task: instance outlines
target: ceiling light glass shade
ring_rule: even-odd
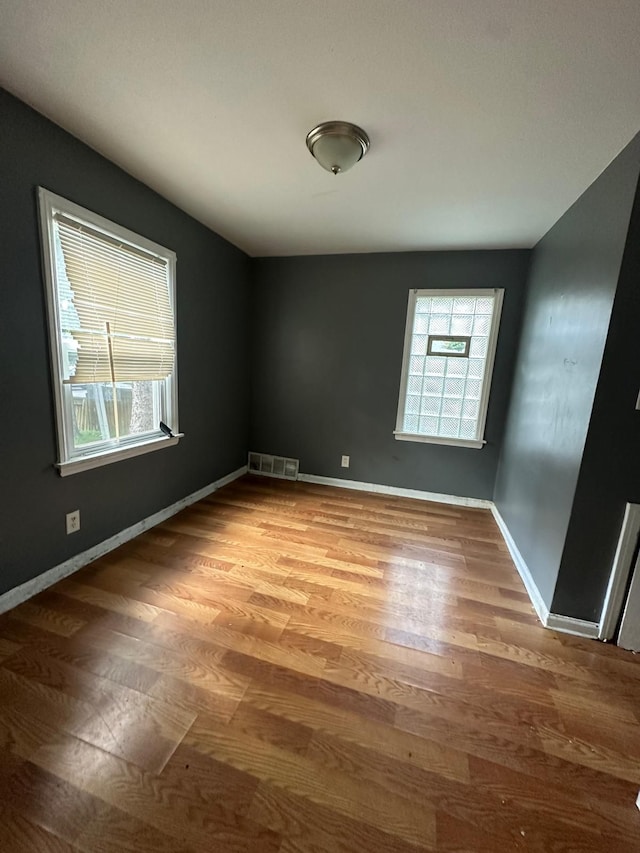
[[[337,174],[347,171],[366,154],[370,144],[368,135],[360,128],[348,122],[331,121],[323,123],[314,128],[307,136],[306,140],[308,149],[321,166],[328,171]]]

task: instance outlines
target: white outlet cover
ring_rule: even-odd
[[[66,514],[66,530],[67,534],[71,534],[79,531],[80,527],[80,510],[74,511]]]
[[[341,462],[341,467],[348,468],[350,463],[350,457],[347,455],[342,455]]]

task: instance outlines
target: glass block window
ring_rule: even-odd
[[[499,290],[420,290],[410,292],[396,434],[399,439],[430,441],[480,447],[483,443],[484,429],[503,292]]]

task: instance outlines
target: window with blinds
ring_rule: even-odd
[[[158,427],[162,420],[177,434],[175,295],[175,257],[174,253],[41,188],[40,193],[41,220],[60,453],[59,465],[63,473],[92,466],[92,458],[97,464],[167,445],[167,437]]]
[[[475,447],[483,447],[484,431],[503,294],[503,290],[491,290],[418,290],[410,292],[409,299],[400,392],[395,436],[399,439]]]

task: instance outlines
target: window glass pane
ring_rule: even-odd
[[[423,381],[421,376],[409,376],[407,383],[407,394],[420,394],[422,390],[422,383]]]
[[[438,397],[442,396],[444,380],[436,377],[425,377],[423,384],[423,395],[437,395]]]
[[[446,297],[432,297],[431,312],[432,316],[436,314],[446,314],[448,317],[452,312],[454,299]]]
[[[479,337],[473,336],[471,341],[470,352],[470,357],[484,358],[486,356],[487,348],[487,337]]]
[[[425,374],[432,376],[444,376],[448,359],[441,357],[430,357],[432,356],[426,358],[425,369]]]
[[[429,327],[429,314],[416,314],[414,322],[413,330],[414,334],[427,334]]]
[[[472,440],[476,439],[477,423],[475,419],[472,420],[462,419],[460,423],[460,430],[459,437],[465,439]]]
[[[130,383],[131,393],[131,409],[128,432],[123,434],[135,435],[149,432],[157,428],[160,420],[164,420],[165,416],[163,396],[165,386],[163,381],[136,381]]]
[[[435,434],[438,428],[438,419],[435,417],[420,417],[420,433],[426,435],[431,434]]]
[[[413,319],[413,330],[410,346],[406,397],[404,403],[402,427],[405,431],[435,437],[477,440],[479,422],[484,413],[480,411],[489,339],[491,332],[496,301],[494,297],[475,297],[472,292],[452,291],[450,296],[419,296],[416,300],[416,313]],[[448,340],[450,352],[441,346],[442,352],[437,355],[424,355],[438,347],[438,339]],[[455,337],[463,339],[464,352],[453,346]]]
[[[451,315],[447,314],[432,314],[430,318],[429,327],[429,334],[449,334],[451,318]]]
[[[444,396],[460,397],[463,395],[465,388],[465,380],[456,378],[447,378],[444,383]]]
[[[493,315],[494,302],[493,298],[480,298],[476,300],[475,314],[486,314]]]
[[[460,420],[452,418],[441,418],[439,422],[439,436],[444,437],[459,437]]]
[[[455,298],[453,301],[453,306],[452,313],[457,314],[473,314],[474,312],[476,300],[472,298]]]
[[[161,381],[134,381],[129,383],[100,383],[70,384],[65,387],[72,414],[74,449],[86,451],[88,445],[113,441],[115,439],[124,439],[156,431],[159,421],[164,418]]]
[[[102,383],[95,383],[84,385],[69,385],[64,388],[71,405],[73,424],[73,442],[75,448],[82,448],[87,445],[110,440],[115,437],[111,400],[109,400],[109,413],[107,413],[107,405],[105,399],[105,389]]]
[[[484,359],[476,358],[469,358],[468,363],[468,376],[472,378],[480,378],[483,376],[484,368]]]
[[[462,410],[462,414],[463,418],[475,419],[478,417],[479,405],[479,401],[466,398],[463,403]]]
[[[467,359],[455,358],[446,359],[446,368],[445,375],[448,377],[458,377],[463,378],[467,377],[469,360]]]
[[[420,405],[421,397],[414,395],[408,395],[407,398],[406,410],[407,414],[418,414],[420,411]]]
[[[418,425],[419,419],[417,415],[410,415],[406,414],[404,422],[404,431],[411,433],[418,433]]]
[[[470,335],[473,330],[474,319],[473,315],[465,315],[461,314],[452,316],[451,320],[450,331],[451,335]]]
[[[420,335],[414,334],[412,339],[411,350],[412,354],[417,355],[426,355],[428,336],[426,335]]]
[[[424,366],[424,358],[417,356],[412,356],[410,360],[409,371],[410,375],[422,375]]]
[[[469,379],[466,381],[465,398],[475,400],[480,398],[481,386],[481,381],[474,379]]]
[[[479,335],[488,336],[490,330],[491,320],[491,316],[486,315],[475,316],[473,323],[473,335]]]
[[[462,400],[460,399],[444,397],[442,403],[442,417],[460,417],[462,410]]]
[[[434,415],[436,416],[440,414],[442,399],[440,396],[426,396],[421,398],[421,406],[420,413],[423,415]]]
[[[452,355],[462,357],[468,357],[468,351],[470,342],[468,338],[449,336],[436,336],[430,335],[427,339],[427,350],[429,355],[439,355],[447,357]]]

